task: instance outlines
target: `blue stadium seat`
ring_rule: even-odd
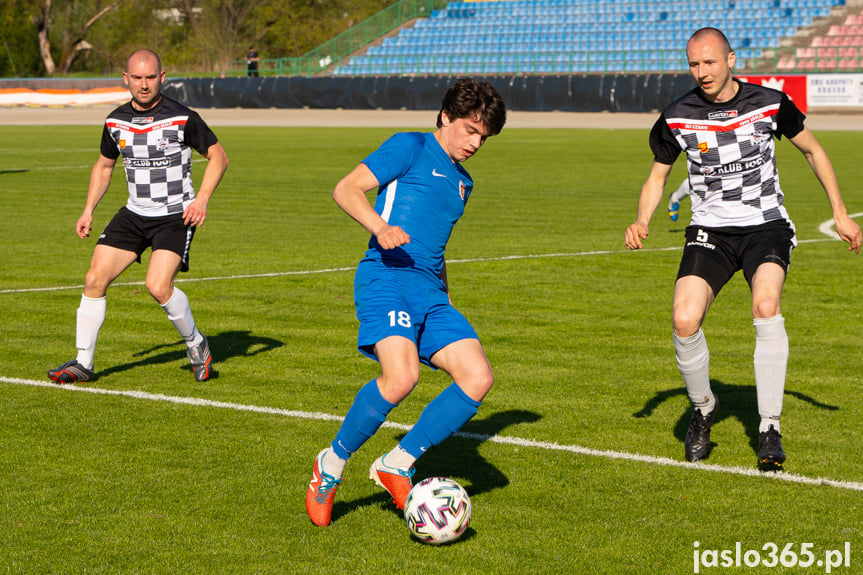
[[[846,0],[661,0],[654,2],[643,0],[503,0],[483,2],[457,0],[449,2],[445,8],[431,12],[431,17],[420,19],[412,26],[368,49],[366,57],[355,57],[332,72],[339,75],[370,73],[571,73],[616,71],[687,70],[683,48],[690,31],[705,25],[714,25],[725,30],[742,59],[752,59],[766,49],[778,47],[782,38],[796,35],[799,28],[811,25],[813,18],[829,14],[831,6],[843,6]],[[661,57],[653,52],[666,50]]]

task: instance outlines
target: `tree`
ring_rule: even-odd
[[[34,0],[0,0],[0,76],[19,76],[64,75],[74,72],[113,74],[121,70],[129,53],[138,48],[150,48],[159,53],[167,70],[174,73],[215,73],[228,70],[229,63],[243,58],[250,44],[254,44],[264,59],[300,56],[397,0]]]
[[[62,25],[60,32],[60,45],[59,49],[60,67],[56,67],[51,47],[50,39],[53,20],[53,0],[42,0],[42,4],[33,18],[33,23],[36,29],[40,56],[43,62],[47,74],[52,75],[56,72],[63,74],[68,74],[80,53],[93,49],[93,45],[88,42],[85,38],[93,25],[104,16],[119,5],[122,0],[115,0],[104,7],[100,6],[100,2],[84,2],[73,0],[68,0],[60,3],[63,14]]]
[[[0,76],[24,77],[36,75],[39,71],[41,66],[38,54],[38,47],[30,20],[30,16],[33,0],[3,0],[0,4]]]

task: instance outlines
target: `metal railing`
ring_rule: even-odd
[[[302,56],[293,58],[263,59],[259,61],[259,73],[263,76],[313,76],[323,73],[332,65],[338,63],[359,49],[414,18],[429,17],[433,11],[445,7],[449,0],[401,0],[338,35]],[[229,76],[246,75],[246,60],[236,60],[229,63]]]

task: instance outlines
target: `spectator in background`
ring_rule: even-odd
[[[260,59],[258,54],[254,48],[254,46],[250,46],[246,56],[247,64],[247,77],[259,77],[258,64]]]

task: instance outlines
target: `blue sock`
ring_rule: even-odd
[[[385,420],[388,414],[396,405],[385,400],[380,393],[375,379],[367,383],[357,394],[351,407],[348,412],[336,437],[332,444],[332,448],[336,455],[343,459],[347,459],[365,443],[370,437],[374,435]]]
[[[465,394],[457,384],[453,383],[443,391],[426,406],[417,422],[400,443],[401,447],[415,458],[419,458],[427,449],[442,442],[458,430],[476,414],[481,403],[472,399]]]

